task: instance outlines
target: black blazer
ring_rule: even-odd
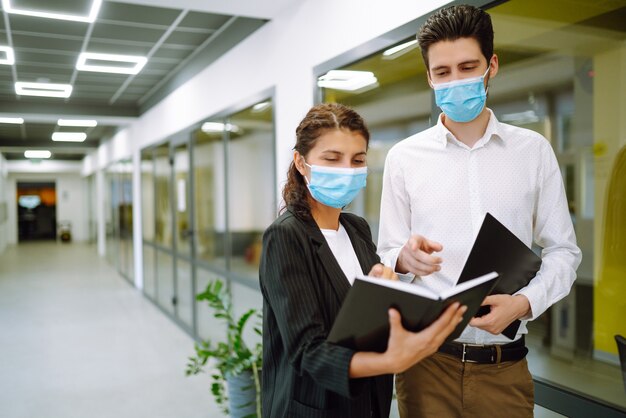
[[[326,342],[327,335],[350,287],[349,283],[320,230],[314,221],[305,221],[287,209],[264,233],[260,272],[260,284],[263,297],[263,347],[262,402],[264,418],[300,417],[307,418],[335,417],[339,418],[388,417],[392,395],[393,375],[384,375],[373,378],[350,379],[348,375],[349,365],[355,351]],[[362,269],[365,274],[379,261],[368,224],[364,219],[352,214],[342,213],[339,219],[349,236]]]

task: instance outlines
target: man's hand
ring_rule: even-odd
[[[442,245],[419,235],[413,235],[402,248],[397,259],[395,270],[400,273],[412,273],[419,276],[422,276],[430,274],[441,269],[440,265],[443,260],[439,257],[431,255],[434,252],[439,252],[443,249]]]
[[[495,335],[499,334],[510,324],[514,321],[527,315],[531,309],[528,299],[523,295],[517,295],[513,296],[504,294],[487,296],[481,306],[490,305],[490,313],[481,317],[471,319],[469,325],[479,328]]]

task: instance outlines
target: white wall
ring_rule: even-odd
[[[16,200],[17,182],[27,181],[46,181],[55,182],[57,199],[56,206],[57,222],[67,220],[71,221],[72,229],[72,241],[77,242],[86,242],[88,238],[87,193],[87,180],[78,173],[25,173],[9,171],[7,182],[8,221],[7,226],[7,239],[9,244],[16,244],[18,239],[17,220],[17,204]]]

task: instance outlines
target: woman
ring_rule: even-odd
[[[399,313],[391,308],[389,314],[391,330],[387,351],[383,353],[359,352],[326,342],[327,335],[355,276],[364,273],[384,278],[398,279],[390,269],[380,264],[368,225],[364,219],[341,211],[365,185],[366,161],[369,133],[362,118],[353,110],[338,104],[320,104],[311,109],[296,130],[297,141],[283,196],[286,206],[282,214],[264,233],[260,272],[260,283],[264,299],[262,396],[263,416],[267,418],[284,417],[388,417],[392,394],[392,374],[403,371],[422,359],[432,354],[457,325],[465,308],[454,304],[430,327],[419,333],[408,332],[401,325]]]

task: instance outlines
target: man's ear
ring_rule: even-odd
[[[497,54],[493,54],[491,59],[489,62],[490,69],[489,72],[489,79],[494,78],[498,72],[499,66],[499,62]]]
[[[427,69],[427,74],[426,72],[427,78],[427,80],[429,85],[431,89],[433,89],[433,85],[431,80],[430,73],[429,69]]]

